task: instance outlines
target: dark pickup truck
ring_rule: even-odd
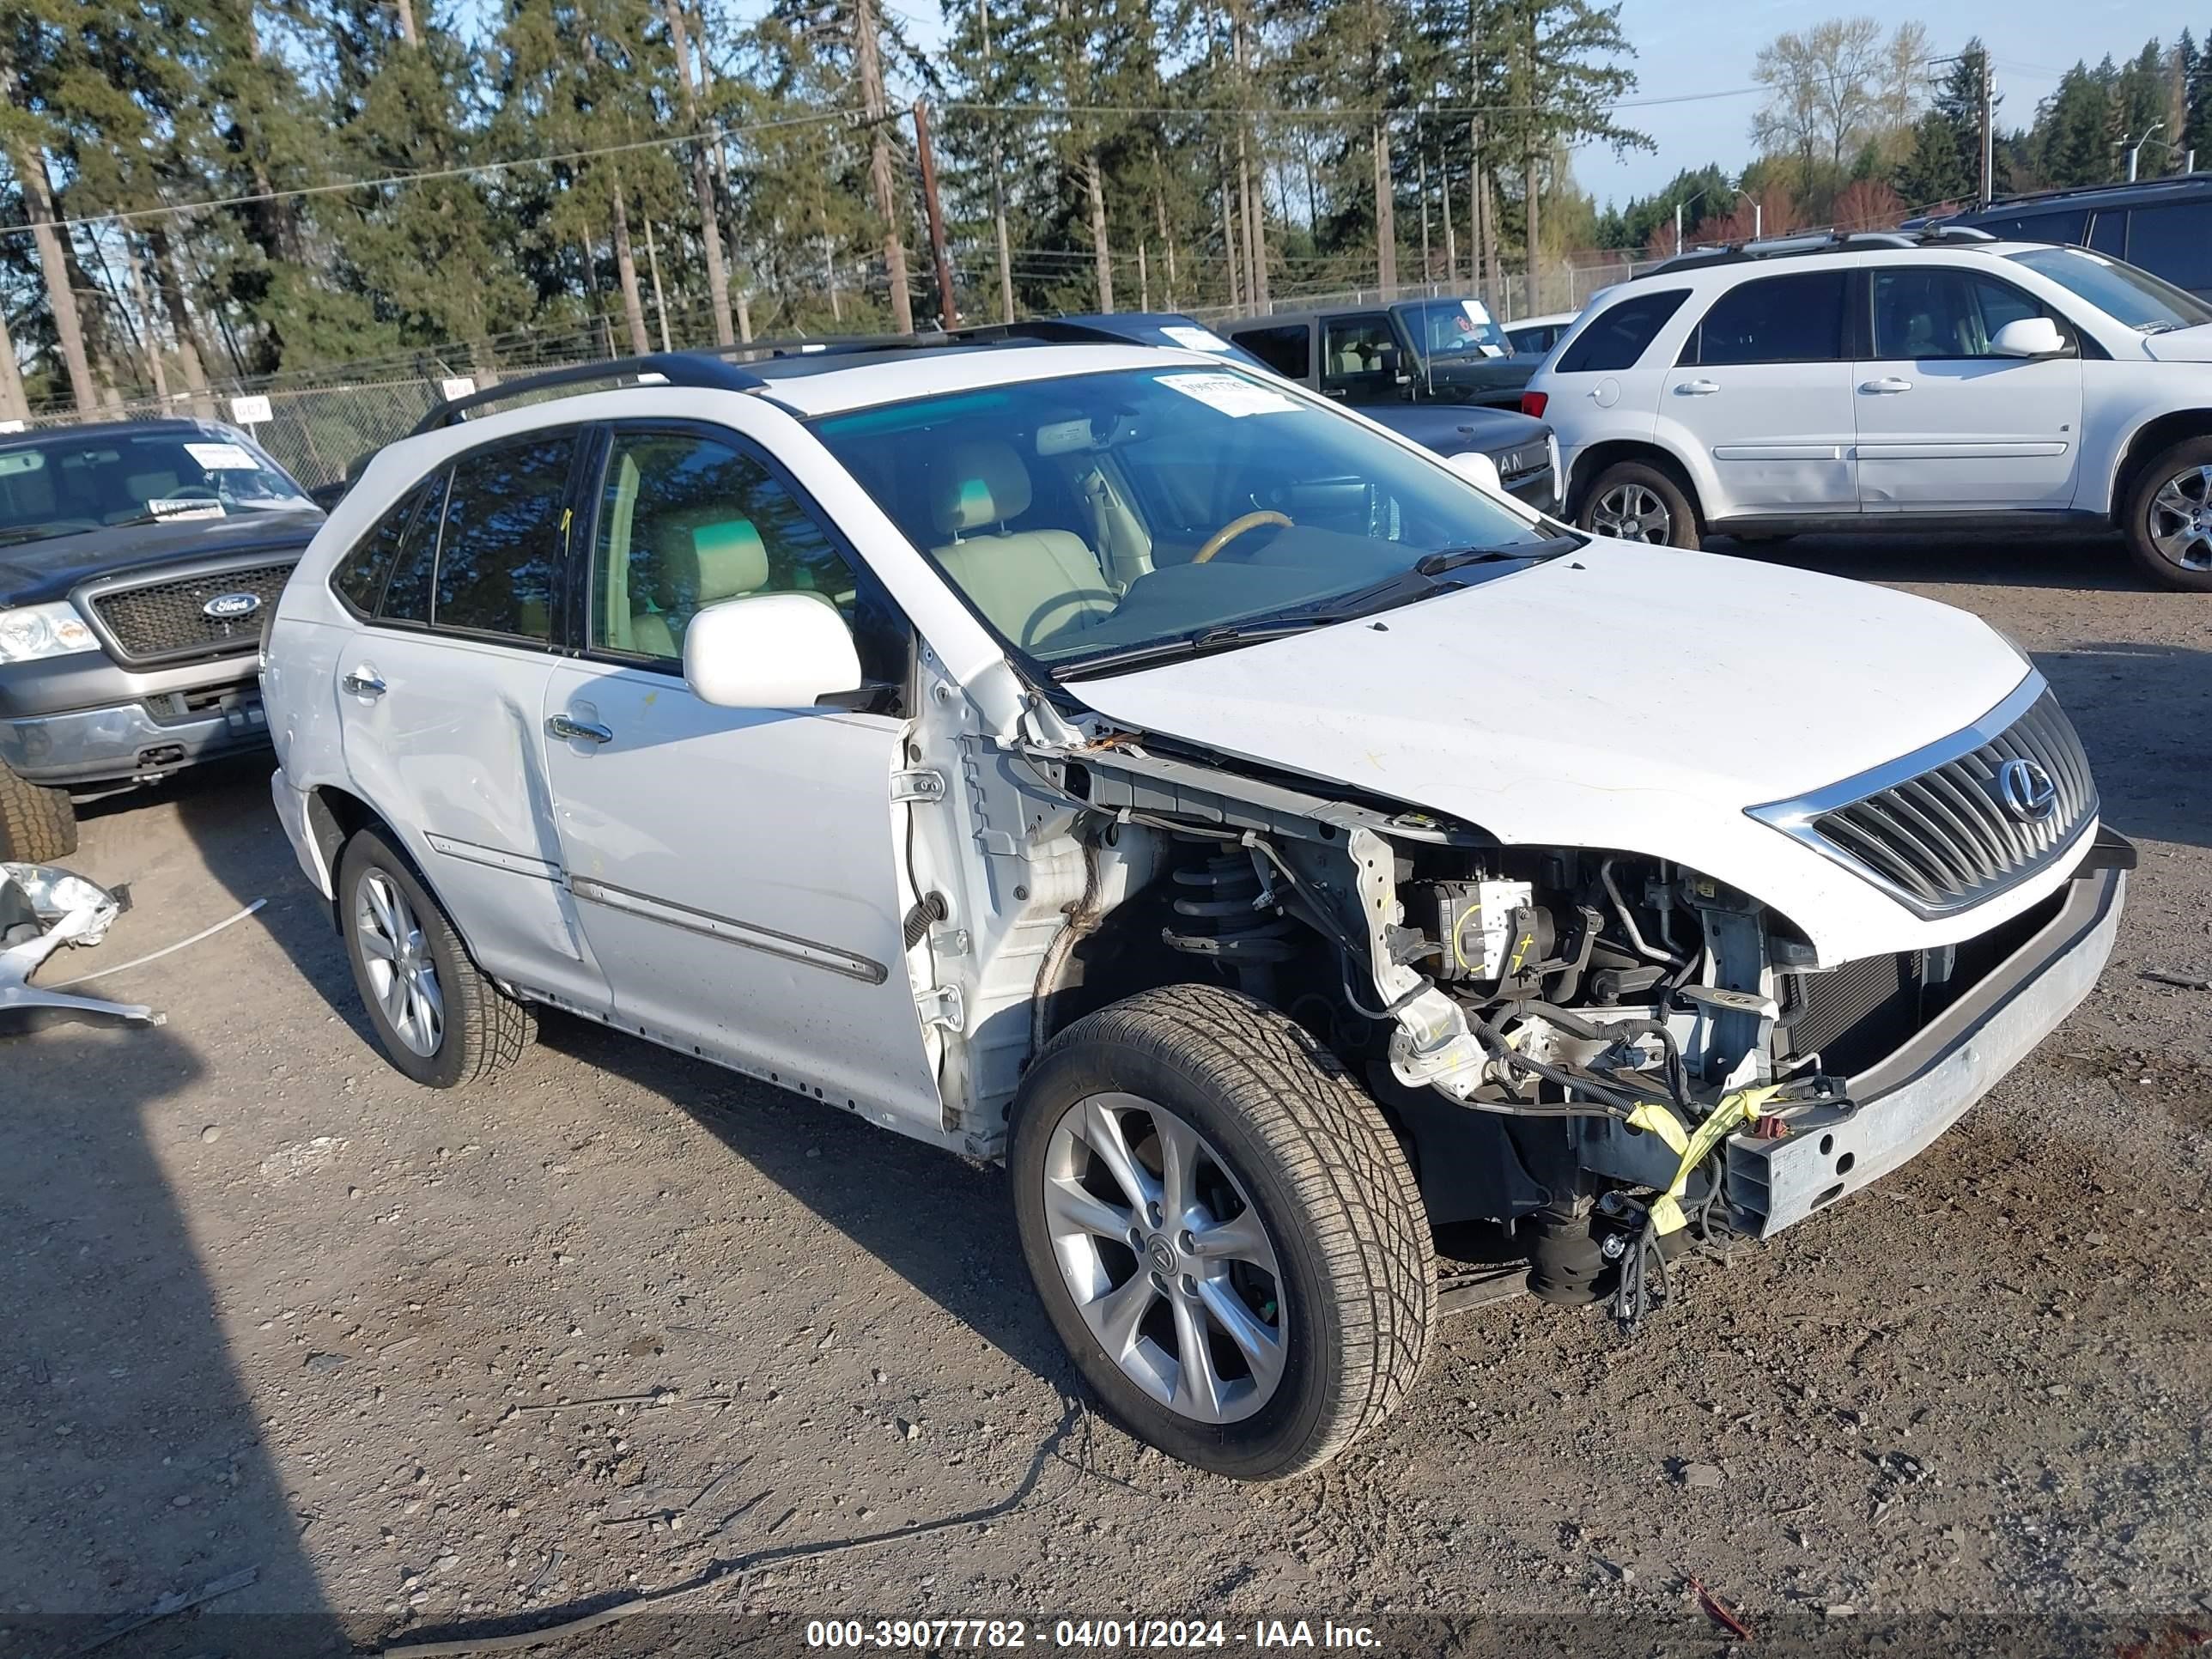
[[[1543,512],[1556,507],[1556,455],[1549,425],[1511,410],[1537,361],[1474,352],[1474,360],[1455,365],[1449,352],[1436,355],[1430,368],[1470,395],[1421,393],[1406,378],[1401,358],[1387,377],[1315,375],[1314,335],[1336,341],[1339,332],[1323,319],[1376,319],[1391,329],[1394,313],[1440,306],[1474,307],[1456,313],[1473,328],[1475,317],[1488,318],[1474,301],[1406,301],[1389,310],[1305,313],[1208,326],[1181,313],[1122,313],[1066,316],[961,330],[954,337],[1111,340],[1212,352],[1291,378],[1358,408],[1363,415],[1444,456],[1478,452],[1490,457],[1507,492]],[[1474,392],[1478,374],[1510,382],[1510,389]],[[1441,316],[1432,323],[1439,336],[1457,339],[1458,324]],[[1511,345],[1492,321],[1493,343],[1510,355]],[[1432,329],[1425,313],[1404,326]]]
[[[1223,325],[1229,338],[1279,373],[1368,411],[1402,402],[1517,408],[1520,392],[1535,369],[1535,360],[1516,356],[1510,339],[1479,300],[1425,297],[1386,304],[1273,314]]]
[[[154,781],[190,764],[268,743],[257,682],[261,624],[323,516],[296,483],[239,430],[210,422],[178,419],[79,425],[0,437],[0,859],[51,863],[76,849],[75,797]]]

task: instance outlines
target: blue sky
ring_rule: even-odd
[[[2149,0],[1956,0],[1934,15],[1923,4],[1839,3],[1827,0],[1623,0],[1620,24],[1637,52],[1638,98],[1656,98],[1751,88],[1757,49],[1776,35],[1839,15],[1875,16],[1886,30],[1916,18],[1927,23],[1933,52],[1950,53],[1978,33],[1991,50],[2001,100],[1999,123],[2006,128],[2027,124],[2035,105],[2075,60],[2132,57],[2152,35],[2168,44],[2187,26],[2201,35],[2212,22],[2212,12]],[[1621,121],[1649,134],[1659,145],[1656,153],[1635,153],[1617,162],[1603,146],[1585,148],[1575,156],[1577,180],[1603,204],[1653,192],[1680,170],[1716,161],[1733,171],[1749,156],[1748,125],[1759,98],[1747,94],[1622,111]]]

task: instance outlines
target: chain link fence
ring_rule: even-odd
[[[404,435],[447,395],[507,376],[617,356],[616,330],[604,322],[574,334],[501,342],[495,349],[477,349],[472,363],[429,356],[359,364],[349,379],[346,365],[317,371],[314,384],[299,377],[233,380],[204,392],[112,403],[88,413],[49,409],[29,417],[33,428],[92,422],[189,416],[239,426],[302,485],[312,489],[350,477],[367,455]],[[1601,262],[1559,264],[1541,272],[1534,285],[1526,272],[1506,275],[1474,290],[1500,320],[1579,309],[1596,291],[1635,275],[1640,262],[1626,255]],[[1259,314],[1380,304],[1425,297],[1456,297],[1470,293],[1466,283],[1431,281],[1314,292],[1286,291],[1273,298],[1263,313],[1250,307],[1209,306],[1188,309],[1199,320],[1220,323]],[[670,313],[677,349],[708,340],[703,319]]]

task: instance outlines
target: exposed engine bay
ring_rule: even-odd
[[[1060,809],[1055,822],[1025,811],[1033,836],[1064,834],[1081,848],[1085,877],[1033,985],[1030,1054],[1073,1019],[1145,986],[1191,978],[1220,982],[1285,1012],[1370,1090],[1408,1152],[1432,1224],[1493,1223],[1528,1258],[1528,1289],[1562,1304],[1607,1302],[1630,1328],[1668,1300],[1669,1260],[1763,1230],[1759,1195],[1728,1176],[1730,1138],[1785,1139],[1802,1123],[1826,1129],[1852,1114],[1848,1079],[1874,1048],[1894,1047],[2008,945],[2004,938],[1833,969],[1784,915],[1699,871],[1606,848],[1503,847],[1479,830],[1389,805],[1317,798],[1305,780],[1233,773],[1115,736],[1082,752],[1035,747],[1003,758],[1002,781]]]

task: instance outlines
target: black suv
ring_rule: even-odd
[[[240,431],[211,422],[170,419],[73,426],[0,437],[0,859],[49,863],[76,849],[73,795],[157,780],[186,765],[268,742],[258,696],[257,653],[263,621],[323,516],[298,484]]]
[[[2212,173],[2130,184],[2058,191],[2013,198],[1937,222],[1972,226],[2007,240],[2079,245],[2132,264],[2203,298],[2212,301]]]

